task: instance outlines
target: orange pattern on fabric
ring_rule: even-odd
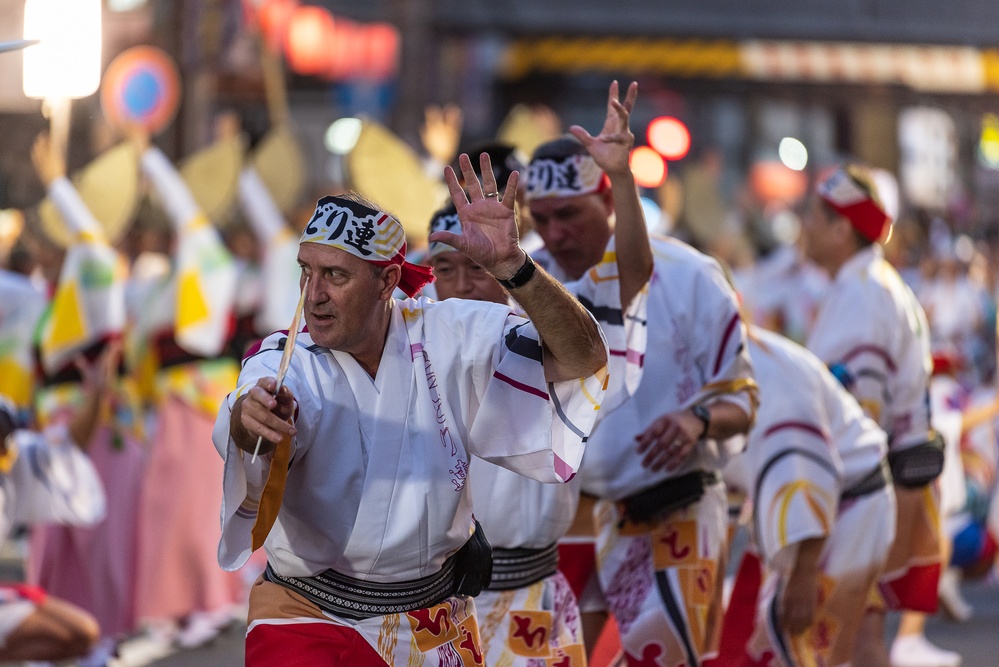
[[[471,616],[462,621],[458,627],[459,637],[453,644],[462,661],[462,666],[484,665],[484,655],[481,647],[478,629],[474,616]]]
[[[687,564],[697,564],[699,560],[697,533],[697,521],[682,521],[666,522],[656,525],[652,532],[654,568],[660,570]]]
[[[550,652],[549,646],[552,628],[552,613],[545,611],[518,611],[510,615],[508,646],[513,653],[519,656],[539,658],[549,657]]]
[[[587,665],[586,654],[583,645],[577,644],[559,648],[555,650],[555,655],[545,661],[545,667],[584,667]]]
[[[446,601],[438,605],[405,613],[420,651],[424,653],[459,638],[459,631],[452,620],[452,608],[450,602]],[[476,630],[476,640],[478,635]]]

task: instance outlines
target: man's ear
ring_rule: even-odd
[[[381,287],[379,294],[379,299],[387,301],[392,298],[393,292],[398,285],[401,279],[401,266],[394,264],[390,264],[383,269],[380,275]]]
[[[613,193],[610,187],[606,187],[600,194],[607,213],[608,219],[614,211],[614,204]]]

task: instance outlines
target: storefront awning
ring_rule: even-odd
[[[510,79],[519,79],[533,72],[572,74],[587,72],[604,72],[628,75],[655,74],[686,78],[734,78],[779,82],[900,85],[918,90],[957,93],[974,93],[999,90],[999,51],[956,46],[898,45],[837,42],[693,40],[624,38],[551,37],[515,41],[507,50],[503,73]]]

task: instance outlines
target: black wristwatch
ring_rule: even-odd
[[[711,414],[709,408],[702,404],[696,404],[691,408],[691,412],[703,422],[703,429],[701,433],[698,437],[698,440],[704,439],[707,436],[711,421]]]
[[[534,275],[536,270],[536,266],[530,255],[525,252],[525,262],[511,278],[504,280],[498,279],[498,281],[505,289],[514,289],[524,286]]]

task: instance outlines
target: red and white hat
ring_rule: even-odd
[[[816,191],[819,197],[838,213],[848,219],[856,230],[865,238],[873,242],[880,238],[890,220],[881,203],[858,185],[845,167],[839,167],[817,184]]]

